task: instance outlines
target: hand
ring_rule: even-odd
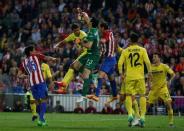
[[[80,38],[77,38],[73,41],[77,44],[79,44],[81,42]]]
[[[87,13],[85,12],[81,12],[81,16],[86,23],[88,24],[90,21],[90,19]]]
[[[77,8],[76,7],[75,12],[77,15],[77,19],[80,20],[82,19],[81,12],[82,12],[81,8]]]

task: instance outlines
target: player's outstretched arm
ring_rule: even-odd
[[[42,53],[38,52],[34,51],[36,52],[33,52],[30,54],[35,55],[41,60],[50,61],[56,61],[58,59],[50,56],[43,55]]]
[[[152,78],[151,68],[151,64],[146,50],[145,48],[143,55],[143,58],[147,68],[148,72],[148,80],[150,81]]]
[[[118,70],[120,75],[123,75],[123,68],[122,67],[125,61],[125,57],[123,51],[122,51],[121,55],[118,61]]]
[[[165,66],[166,68],[167,73],[170,75],[170,78],[168,82],[169,82],[169,85],[175,76],[175,74],[173,70],[167,65]]]
[[[44,56],[47,58],[44,58],[48,61],[56,61],[58,59],[50,56]]]
[[[55,44],[54,43],[54,48],[58,48],[62,45],[64,45],[64,41],[61,41],[59,42]]]

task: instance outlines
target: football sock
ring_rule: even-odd
[[[40,115],[39,118],[40,116],[40,121],[45,122],[44,116],[46,112],[46,102],[44,102],[40,104],[41,109],[40,107],[41,111],[40,110]]]
[[[128,116],[132,116],[132,97],[130,96],[126,96],[125,104],[128,114]]]
[[[88,89],[90,83],[90,79],[84,79],[83,89],[82,92],[82,96],[86,96],[86,95],[88,92],[89,87]]]
[[[98,78],[98,84],[96,90],[96,96],[99,96],[100,94],[100,90],[102,86],[102,78]]]
[[[36,104],[34,103],[32,104],[30,104],[31,111],[33,116],[37,116],[36,108]]]
[[[173,109],[169,109],[171,110],[168,110],[168,114],[169,124],[173,124]]]
[[[138,104],[136,99],[133,100],[133,105],[134,113],[137,118],[140,118],[140,116]]]
[[[74,70],[70,68],[69,68],[62,81],[60,82],[64,82],[68,85],[74,77]]]
[[[113,97],[116,97],[117,95],[117,89],[115,80],[111,81],[110,80],[111,90],[112,88],[112,93]]]
[[[146,98],[143,96],[141,96],[140,99],[140,114],[142,119],[145,119],[146,107]]]

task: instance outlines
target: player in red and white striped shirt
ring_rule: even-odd
[[[27,76],[28,74],[30,84],[31,86],[31,90],[34,98],[37,105],[37,111],[39,115],[38,127],[39,126],[43,126],[47,125],[45,119],[44,120],[44,115],[46,111],[46,102],[47,90],[47,86],[44,79],[43,74],[41,70],[41,65],[40,61],[45,60],[56,60],[55,58],[51,57],[43,56],[45,55],[35,52],[34,53],[34,48],[33,46],[29,46],[27,47],[26,47],[24,52],[25,52],[26,57],[22,62],[19,73],[18,74],[19,77],[24,77],[23,72],[26,72]]]
[[[45,56],[41,54],[30,54],[30,56],[26,57],[23,61],[21,66],[21,70],[25,70],[29,77],[30,85],[33,86],[44,82],[43,74],[42,74],[40,62],[38,62],[45,59]]]
[[[115,54],[116,44],[114,38],[113,32],[108,29],[108,27],[107,23],[101,23],[100,26],[100,30],[102,35],[100,40],[100,44],[102,56],[103,62],[102,60],[101,66],[99,72],[98,84],[96,90],[96,94],[94,95],[88,95],[87,97],[96,101],[99,101],[99,97],[98,97],[100,93],[100,90],[102,86],[102,79],[107,75],[110,81],[112,92],[113,97],[109,99],[107,103],[109,103],[117,99],[117,91],[116,84],[114,76],[114,74],[116,63],[116,59]]]
[[[100,45],[103,58],[104,57],[111,57],[111,58],[115,56],[115,47],[116,49],[115,45],[116,46],[115,44],[113,32],[111,30],[103,29],[104,31],[102,33],[102,37],[100,41]],[[100,27],[103,28],[105,27]]]

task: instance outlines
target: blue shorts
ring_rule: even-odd
[[[39,100],[39,99],[43,99],[47,97],[47,87],[46,83],[41,83],[36,85],[35,85],[31,87],[31,89],[34,99]]]
[[[107,75],[110,75],[114,73],[116,64],[116,57],[105,57],[101,65],[100,70],[101,71],[105,72]]]

